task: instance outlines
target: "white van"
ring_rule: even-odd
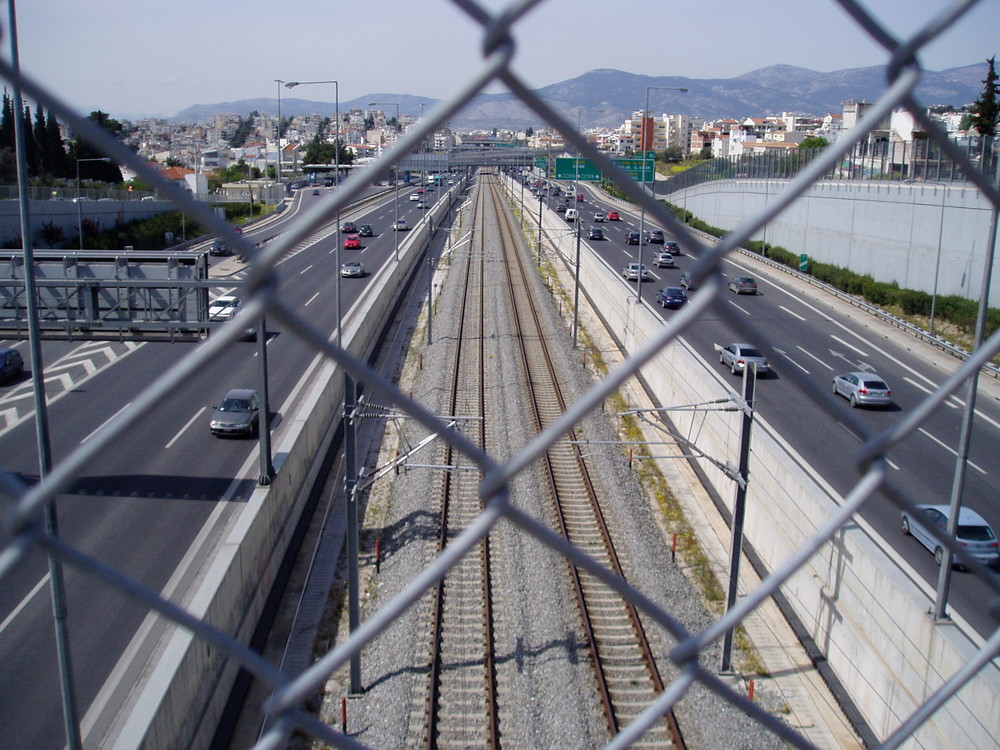
[[[577,221],[578,215],[578,209],[568,208],[565,214],[565,218],[567,222],[573,222]]]

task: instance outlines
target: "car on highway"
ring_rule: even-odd
[[[604,222],[605,220],[605,216],[602,212],[598,212],[593,215],[593,220],[595,223]]]
[[[875,373],[857,372],[848,372],[835,377],[832,382],[832,392],[847,399],[852,407],[867,406],[876,406],[887,407],[892,404],[891,391],[885,381]]]
[[[398,219],[393,226],[393,231],[405,231],[409,229],[408,222],[404,219]]]
[[[210,244],[208,251],[209,255],[214,256],[227,256],[232,253],[224,241],[217,239]]]
[[[681,255],[681,249],[678,243],[674,241],[664,241],[664,249],[669,252],[673,255]]]
[[[606,217],[608,221],[620,221],[620,215],[618,211],[614,210],[607,211]]]
[[[590,227],[588,231],[588,239],[593,240],[603,240],[604,236],[603,229],[599,227]]]
[[[719,347],[720,357],[720,363],[730,368],[732,374],[742,373],[750,362],[756,366],[757,375],[761,375],[770,371],[770,366],[767,360],[757,348],[747,343],[731,343],[724,347]]]
[[[686,271],[682,273],[679,282],[680,286],[689,291],[695,290],[697,285],[696,284],[692,273]]]
[[[20,376],[23,371],[23,360],[22,356],[18,350],[11,348],[0,348],[0,383],[10,381]]]
[[[950,505],[926,505],[917,505],[916,512],[903,511],[901,515],[901,529],[904,535],[911,535],[933,554],[939,566],[944,559],[945,546],[931,533],[931,529],[941,537],[947,536],[947,528],[951,513]],[[997,538],[987,521],[975,511],[967,507],[960,507],[955,532],[957,543],[968,553],[987,565],[996,565],[1000,558],[1000,550]],[[959,558],[952,554],[951,565],[961,566]]]
[[[341,232],[347,234],[353,234],[358,232],[358,229],[354,221],[348,221],[344,222],[341,228]]]
[[[314,189],[312,192],[313,197],[314,196],[318,196],[320,195],[320,191],[318,189]]]
[[[352,260],[344,263],[341,268],[341,276],[347,278],[355,278],[364,277],[367,273],[365,265],[359,261]]]
[[[421,209],[426,209],[430,207],[428,202],[421,200],[417,202],[416,208]]]
[[[361,249],[361,244],[360,237],[356,234],[352,234],[346,236],[344,240],[344,249]]]
[[[742,276],[735,276],[728,282],[728,289],[733,292],[739,295],[745,294],[758,295],[758,290],[757,283],[752,277]]]
[[[259,398],[257,392],[251,389],[239,389],[229,390],[216,408],[209,425],[211,433],[218,436],[246,435],[251,436],[257,432],[259,416]]]
[[[657,291],[656,300],[662,308],[668,308],[675,309],[684,305],[688,300],[687,296],[683,288],[671,286],[673,287],[666,287]]]
[[[568,222],[576,222],[578,218],[578,210],[571,208],[567,208],[564,219]]]
[[[578,202],[582,202],[586,199],[583,193],[577,193],[576,197],[576,201]]]
[[[358,233],[360,237],[373,237],[373,227],[369,224],[361,224],[358,229]]]
[[[658,229],[649,230],[646,235],[646,242],[649,244],[664,244],[665,240],[663,231]]]
[[[626,264],[623,268],[622,275],[626,280],[639,280],[646,281],[649,277],[648,271],[645,266],[635,262],[631,262]]]
[[[212,300],[208,309],[209,321],[222,321],[230,319],[238,312],[240,304],[240,300],[238,296],[232,295],[221,295]]]
[[[639,245],[640,241],[640,234],[637,232],[627,232],[625,240],[627,245]]]
[[[417,193],[411,193],[409,196],[409,200],[414,202],[420,200],[420,195]]]
[[[669,252],[661,251],[657,253],[653,264],[660,268],[675,268],[677,267],[672,255]]]

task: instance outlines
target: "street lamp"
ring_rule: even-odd
[[[394,195],[395,217],[396,224],[394,227],[395,247],[394,256],[397,263],[399,259],[399,231],[398,227],[399,213],[399,194],[398,165],[394,168]],[[396,110],[396,127],[399,128],[399,103],[368,102],[368,106],[394,106]]]
[[[100,157],[98,158],[81,158],[76,159],[76,177],[77,197],[76,199],[78,214],[79,250],[83,250],[82,210],[81,191],[80,163],[85,162],[111,162],[110,157]]]
[[[280,106],[281,86],[285,81],[278,79],[274,79],[277,85],[277,126],[276,133],[277,155],[277,178],[280,185],[282,178],[282,158],[281,135],[281,115]]]
[[[675,87],[646,86],[646,94],[645,105],[642,115],[640,134],[640,146],[643,150],[641,183],[644,191],[646,190],[646,179],[647,155],[653,144],[653,133],[649,133],[649,144],[647,149],[646,138],[650,90],[673,90],[685,94],[689,92],[687,88]],[[638,261],[637,288],[636,292],[637,302],[641,302],[642,264],[642,250],[644,238],[644,220],[645,208],[641,205],[640,216]],[[652,192],[655,198],[655,173]]]

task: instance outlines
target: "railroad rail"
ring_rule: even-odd
[[[663,684],[635,606],[594,578],[570,564],[570,574],[608,728],[613,736],[640,714],[663,690]],[[528,269],[516,225],[495,184],[487,175],[484,187],[489,189],[502,238],[509,295],[537,430],[543,430],[565,410],[565,400],[539,317],[538,301],[531,292]],[[568,432],[547,451],[543,466],[560,530],[568,540],[620,576],[624,574],[574,431]],[[638,745],[684,748],[683,737],[672,710],[644,734]]]
[[[424,747],[499,747],[489,541],[488,535],[479,542],[479,554],[467,553],[437,585],[434,594],[431,658]],[[469,438],[485,449],[484,298],[484,255],[482,234],[478,232],[465,265],[464,290],[450,392],[450,414],[470,431]],[[449,445],[445,451],[440,513],[438,554],[446,547],[447,543],[481,513],[483,506],[477,490],[482,477],[480,471],[464,471],[458,464],[462,457]],[[484,192],[480,189],[478,199],[484,201]]]

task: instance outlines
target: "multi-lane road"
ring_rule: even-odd
[[[756,278],[760,292],[757,296],[727,293],[721,304],[733,306],[755,324],[796,369],[815,380],[831,400],[848,409],[847,402],[830,391],[834,375],[850,371],[877,372],[892,388],[893,407],[886,409],[860,409],[854,414],[876,432],[891,427],[960,365],[958,361],[802,283],[743,256],[733,256],[724,266],[727,277],[744,275]],[[756,384],[757,419],[767,424],[802,460],[805,466],[843,497],[858,479],[854,461],[862,443],[845,423],[834,419],[777,368]],[[949,503],[964,404],[960,393],[948,399],[916,432],[889,453],[891,480],[918,502]],[[981,513],[996,530],[1000,530],[1000,463],[996,458],[1000,440],[1000,384],[986,376],[980,380],[963,503]],[[626,233],[639,231],[640,215],[605,199],[601,192],[581,184],[584,202],[568,201],[579,210],[585,239],[595,212],[620,211],[621,220],[602,223],[606,240],[584,241],[608,262],[610,273],[619,273],[626,263],[639,261],[638,246],[625,244]],[[899,512],[884,497],[866,507],[863,516],[890,555],[899,555],[924,582],[924,589],[933,592],[938,571],[932,555],[913,538],[901,535]],[[715,346],[739,340],[720,316],[710,311],[682,336],[728,388],[739,392],[740,384],[720,362]],[[991,633],[996,625],[982,604],[991,593],[978,577],[958,571],[953,577],[949,605],[981,634]],[[688,250],[675,259],[677,268],[656,268],[652,262],[659,245],[643,245],[642,258],[651,278],[641,285],[642,301],[667,320],[677,313],[656,304],[655,291],[665,286],[677,286],[683,272],[692,268],[697,258]],[[656,228],[646,215],[644,228]]]
[[[175,391],[114,449],[90,464],[56,503],[60,534],[66,541],[175,601],[181,598],[218,535],[253,490],[258,476],[256,441],[212,437],[207,426],[213,407],[231,387],[257,387],[257,346],[252,342],[236,342]],[[46,559],[37,552],[0,586],[0,663],[4,664],[0,706],[0,747],[62,748],[64,743]],[[151,381],[192,350],[194,343],[79,343],[51,341],[42,346],[54,464],[87,439],[134,400]],[[99,732],[119,697],[111,688],[128,689],[156,632],[136,638],[147,612],[102,585],[67,568],[68,619],[77,695],[85,732]],[[276,268],[282,296],[326,331],[335,329],[336,234],[331,227],[290,252]],[[0,386],[0,468],[34,482],[39,474],[29,374],[21,380]],[[396,212],[391,193],[340,218],[373,225],[375,236],[363,239],[361,249],[342,251],[344,258],[359,259],[370,269],[367,277],[342,279],[342,305],[346,315],[380,265],[394,260]],[[268,330],[269,393],[274,432],[278,430],[316,353],[280,330]],[[302,211],[329,197],[331,188],[302,189],[279,218],[247,233],[249,240],[262,243],[286,230]],[[213,257],[213,276],[219,283],[211,294],[239,293],[242,263]],[[400,190],[399,213],[413,227],[425,212],[407,199],[409,188]],[[0,346],[17,346],[24,354],[28,374],[34,369],[25,342],[1,341]]]

